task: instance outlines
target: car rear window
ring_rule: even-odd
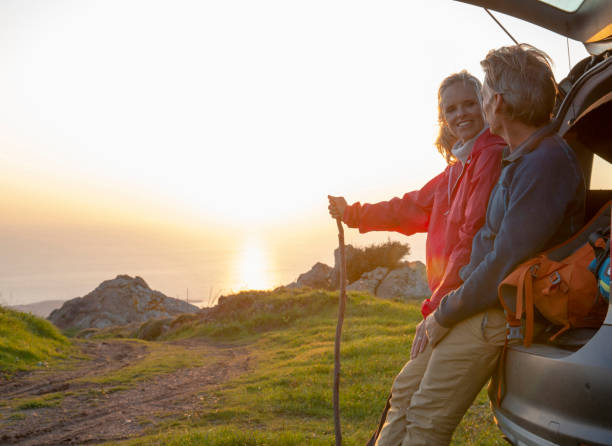
[[[580,7],[584,0],[537,0],[543,3],[550,5],[567,12],[574,12]]]
[[[595,190],[612,190],[612,164],[601,158],[595,155],[593,163],[590,186],[590,189]]]

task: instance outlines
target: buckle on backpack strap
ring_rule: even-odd
[[[559,273],[560,272],[556,271],[548,277],[552,285],[555,285],[560,283],[561,282],[561,278]]]
[[[533,264],[529,269],[530,274],[531,272],[532,277],[537,278],[537,274],[539,270],[540,266],[540,264]]]
[[[523,339],[522,328],[521,326],[511,326],[511,325],[507,323],[506,325],[508,330],[507,333],[507,340],[511,341],[512,340],[519,340]]]

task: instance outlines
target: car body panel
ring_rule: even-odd
[[[586,0],[573,12],[569,12],[536,0],[456,0],[493,10],[519,18],[575,40],[585,43],[592,54],[598,54],[612,46],[612,42],[606,42],[612,38],[612,0]]]
[[[505,379],[505,394],[500,408],[492,404],[497,421],[501,429],[512,442],[518,445],[520,437],[516,432],[525,431],[543,442],[528,442],[523,437],[522,442],[527,445],[539,445],[545,441],[558,445],[577,445],[578,441],[590,445],[612,445],[612,350],[609,343],[612,338],[612,325],[604,324],[585,346],[575,352],[565,351],[553,346],[537,345],[533,347],[514,346],[507,351]],[[495,376],[489,391],[491,400],[495,402],[499,377]],[[529,376],[525,376],[525,371],[529,371]]]
[[[554,443],[550,442],[523,428],[511,420],[501,413],[497,411],[496,416],[496,421],[508,440],[508,441],[517,446],[558,446]]]
[[[612,325],[612,304],[610,304],[606,318],[603,324]]]

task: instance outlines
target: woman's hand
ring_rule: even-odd
[[[329,203],[328,209],[330,214],[332,218],[337,219],[342,219],[346,208],[347,207],[347,203],[344,197],[336,197],[328,195]]]
[[[424,351],[428,343],[428,339],[425,328],[425,319],[417,325],[415,334],[411,349],[410,358],[411,360],[415,359],[418,355]]]

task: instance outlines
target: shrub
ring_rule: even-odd
[[[383,267],[391,269],[398,267],[402,258],[410,254],[410,248],[409,244],[396,241],[387,240],[387,242],[380,244],[373,244],[363,248],[355,248],[351,256],[347,260],[347,278],[349,283],[353,282],[361,277],[363,273],[371,271],[379,267]]]

